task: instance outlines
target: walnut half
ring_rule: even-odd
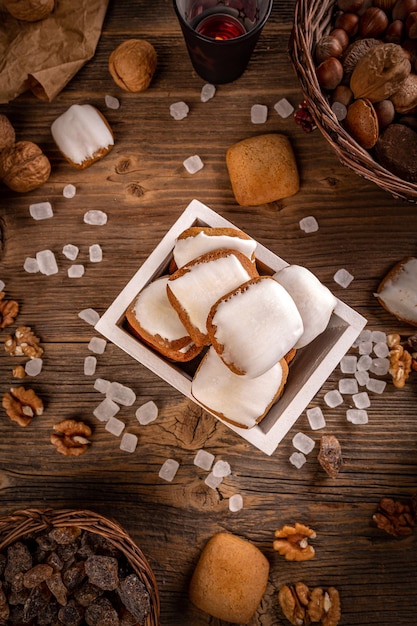
[[[39,345],[40,340],[33,332],[29,326],[21,326],[16,329],[14,337],[11,335],[7,336],[4,344],[6,352],[7,352],[12,356],[26,356],[30,358],[39,358],[43,353],[43,348]]]
[[[11,388],[9,393],[7,393],[3,396],[2,405],[8,415],[12,421],[17,422],[20,426],[25,427],[29,425],[34,417],[42,415],[44,410],[43,402],[32,389],[25,389],[23,386],[15,388]]]
[[[19,305],[17,301],[11,300],[4,300],[5,292],[1,290],[0,295],[0,329],[2,329],[13,324],[19,310]]]
[[[337,626],[341,617],[341,609],[339,593],[334,587],[329,587],[326,591],[320,587],[316,587],[311,590],[305,583],[298,582],[294,585],[285,585],[279,590],[278,597],[279,603],[284,614],[288,621],[295,626],[308,626],[312,623],[320,623],[324,626]]]
[[[83,422],[69,419],[60,422],[54,425],[54,429],[57,434],[52,434],[50,438],[51,443],[56,447],[57,451],[65,456],[80,456],[86,452],[90,443],[89,438],[92,433],[91,428]]]
[[[406,536],[412,534],[415,523],[412,507],[412,501],[410,504],[397,501],[390,498],[382,498],[379,503],[377,512],[373,516],[373,520],[380,529],[393,536]]]
[[[314,548],[308,543],[308,539],[312,539],[316,538],[316,532],[303,524],[296,522],[294,527],[285,524],[282,528],[275,531],[276,538],[273,542],[273,548],[286,558],[286,560],[297,561],[305,561],[313,558],[315,554]]]

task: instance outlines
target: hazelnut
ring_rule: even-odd
[[[330,57],[325,60],[317,67],[316,72],[317,78],[321,87],[327,90],[332,90],[336,88],[340,83],[343,77],[343,67],[340,61],[334,57]]]
[[[54,0],[3,0],[3,5],[12,16],[16,19],[29,22],[33,22],[45,19],[54,9]]]
[[[411,12],[407,17],[406,19],[405,26],[407,36],[411,39],[417,39],[417,12],[415,11],[416,12]]]
[[[387,13],[391,12],[396,2],[396,0],[373,0],[373,6],[377,7],[381,9]]]
[[[392,10],[392,19],[395,20],[399,19],[401,20],[405,20],[408,14],[414,11],[417,11],[417,0],[397,0]]]
[[[109,70],[113,79],[118,86],[126,91],[136,93],[143,91],[148,88],[152,80],[157,64],[157,54],[152,44],[145,40],[131,39],[123,42],[112,52],[109,58]]]
[[[385,31],[389,24],[389,20],[386,14],[382,9],[373,6],[367,9],[364,14],[360,17],[359,26],[359,33],[360,37],[364,38],[368,37],[375,38],[381,35]]]
[[[337,0],[337,6],[341,11],[348,12],[356,12],[360,10],[363,4],[364,0]]]
[[[391,22],[385,32],[384,39],[385,43],[390,43],[401,44],[404,37],[405,31],[405,26],[403,20],[396,20]]]
[[[387,99],[373,104],[377,117],[380,131],[386,127],[393,122],[395,115],[395,109],[392,101]]]
[[[0,151],[8,147],[12,147],[15,142],[15,131],[13,127],[8,118],[4,115],[0,114]]]
[[[348,12],[350,13],[340,13],[336,16],[334,24],[334,28],[341,28],[346,31],[349,36],[352,37],[356,35],[358,30],[359,20],[359,16],[355,13]]]
[[[344,30],[340,28],[339,29],[335,29],[330,32],[330,36],[334,37],[340,42],[343,51],[348,47],[350,40],[348,35],[345,30]]]
[[[353,99],[353,94],[351,90],[348,86],[344,85],[338,85],[332,94],[332,98],[333,102],[338,102],[343,105],[347,107],[352,103]]]
[[[372,149],[378,140],[379,130],[378,119],[374,108],[371,102],[367,99],[358,99],[351,104],[348,108],[345,123],[346,129],[356,142],[365,149]]]
[[[8,187],[14,191],[24,193],[39,187],[48,180],[50,174],[51,168],[50,162],[37,144],[29,141],[19,141],[14,146],[4,149],[0,154],[0,178]]]
[[[328,35],[321,38],[318,42],[315,49],[315,54],[316,62],[319,64],[329,57],[340,57],[343,51],[342,46],[340,42],[337,38],[330,35]]]

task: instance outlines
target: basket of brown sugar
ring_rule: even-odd
[[[16,625],[93,626],[113,625],[132,626],[159,626],[159,596],[155,577],[146,558],[138,547],[118,523],[93,512],[84,510],[49,510],[27,509],[0,518],[0,624]]]
[[[341,163],[394,196],[412,202],[417,202],[417,0],[297,0],[294,16],[294,23],[289,45],[289,53],[309,110],[318,127],[335,152]]]

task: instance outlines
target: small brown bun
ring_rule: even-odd
[[[409,256],[396,263],[381,282],[377,290],[376,296],[380,304],[390,313],[400,320],[413,326],[417,326],[417,258]]]

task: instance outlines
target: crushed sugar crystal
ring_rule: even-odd
[[[353,395],[352,398],[356,408],[360,409],[364,409],[369,408],[371,404],[368,393],[366,392],[360,392],[358,393]]]
[[[338,390],[335,389],[330,391],[325,394],[324,398],[324,402],[331,408],[337,407],[338,406],[343,403],[343,398],[341,394]]]
[[[194,174],[201,170],[204,166],[204,165],[201,159],[198,155],[194,155],[189,157],[183,161],[183,165],[189,174]]]
[[[389,358],[378,357],[374,359],[371,359],[369,370],[374,374],[379,376],[383,376],[387,374],[389,370]]]
[[[201,102],[206,102],[213,98],[216,92],[216,88],[213,84],[207,83],[205,84],[204,84],[201,90],[200,96]]]
[[[306,410],[306,414],[311,428],[313,430],[317,430],[322,428],[326,426],[325,419],[321,407],[314,407]]]
[[[48,275],[52,275],[58,273],[58,267],[54,253],[50,250],[46,249],[36,253],[36,259],[39,267],[39,271],[43,274]]]
[[[106,340],[100,337],[92,337],[88,345],[88,349],[93,352],[97,354],[103,354],[105,350],[107,344]]]
[[[338,121],[342,121],[346,118],[347,112],[347,107],[342,103],[336,101],[332,104],[331,108],[336,117]]]
[[[215,490],[221,483],[223,479],[223,477],[214,475],[213,472],[210,472],[204,481],[207,486]]]
[[[164,462],[159,471],[159,477],[166,481],[171,482],[175,476],[179,468],[179,463],[175,459],[169,458]]]
[[[289,458],[290,463],[298,469],[299,469],[305,464],[307,459],[306,459],[305,455],[301,452],[293,452]]]
[[[78,317],[89,324],[93,326],[95,326],[99,320],[100,319],[100,315],[94,309],[90,308],[86,308],[79,312]]]
[[[381,331],[371,331],[371,340],[375,343],[386,343],[387,341],[387,336],[385,332]]]
[[[53,217],[53,211],[52,206],[50,202],[42,202],[38,203],[34,203],[29,206],[29,211],[32,218],[36,220],[41,220],[48,219]]]
[[[355,277],[346,270],[347,269],[342,268],[338,270],[337,271],[333,277],[334,281],[341,286],[341,287],[346,288],[350,285],[354,278]]]
[[[357,370],[360,371],[366,371],[370,369],[372,364],[373,358],[368,355],[362,355],[358,360],[357,366]]]
[[[108,389],[111,384],[111,382],[105,379],[101,378],[97,378],[94,383],[94,389],[104,394],[106,394]]]
[[[98,244],[94,244],[90,246],[89,247],[89,258],[91,262],[96,263],[101,262],[103,258],[103,254],[101,246]]]
[[[63,189],[63,196],[68,199],[75,197],[76,193],[76,187],[72,184],[67,184]]]
[[[268,111],[268,106],[259,104],[254,104],[251,108],[251,122],[254,124],[262,124],[267,121]]]
[[[67,273],[69,278],[79,278],[83,276],[85,272],[85,268],[83,264],[73,264],[68,268]]]
[[[105,103],[106,107],[113,110],[117,110],[120,106],[120,102],[119,99],[111,95],[107,94],[105,96]]]
[[[364,424],[368,423],[368,414],[366,410],[364,409],[347,409],[346,414],[346,416],[347,420],[353,424]]]
[[[129,453],[133,453],[136,449],[138,441],[138,436],[132,433],[124,433],[121,440],[120,444],[120,448],[121,450]]]
[[[139,406],[135,414],[138,421],[141,425],[146,425],[156,420],[158,416],[158,408],[154,401],[149,401]]]
[[[372,331],[368,329],[363,329],[360,333],[358,339],[358,343],[369,341],[372,341]]]
[[[94,374],[96,370],[97,361],[96,357],[92,356],[87,356],[84,361],[84,374],[88,376],[90,376]]]
[[[28,361],[25,365],[25,371],[27,375],[31,376],[35,376],[39,375],[42,370],[43,364],[43,360],[40,358],[33,358]]]
[[[98,420],[103,422],[108,421],[112,417],[113,417],[119,412],[120,408],[117,404],[107,397],[94,409],[93,414]]]
[[[344,379],[340,379],[338,384],[338,388],[341,394],[354,394],[358,393],[358,383],[356,379],[354,378],[342,378]]]
[[[385,342],[380,341],[382,342],[376,342],[373,348],[374,353],[377,357],[384,358],[388,356],[390,350],[386,342],[384,341]]]
[[[358,358],[354,355],[346,355],[341,359],[340,364],[340,368],[342,373],[349,374],[354,374],[356,371]]]
[[[299,221],[299,225],[300,229],[307,233],[310,233],[318,231],[319,227],[318,223],[315,217],[313,216],[308,216],[304,218],[303,218]]]
[[[373,349],[373,345],[372,341],[365,341],[360,343],[358,347],[358,351],[360,355],[370,355]]]
[[[117,437],[122,433],[125,427],[125,425],[123,421],[113,416],[108,420],[105,426],[105,430]]]
[[[212,472],[215,477],[219,477],[223,478],[229,476],[231,473],[231,469],[230,465],[227,461],[219,460],[213,465]]]
[[[369,371],[356,371],[354,375],[357,381],[359,386],[365,386],[370,378]]]
[[[274,106],[274,110],[283,118],[287,118],[294,112],[294,108],[292,104],[285,98],[283,98],[276,102]]]
[[[229,510],[232,512],[236,512],[240,511],[243,507],[243,499],[241,495],[239,494],[233,494],[229,499]]]
[[[67,244],[63,246],[62,252],[65,257],[72,261],[74,261],[77,257],[79,253],[79,248],[76,246],[72,244]]]
[[[382,394],[384,392],[387,382],[379,379],[369,378],[369,379],[366,384],[366,386],[367,390],[378,394]]]
[[[105,225],[107,222],[107,214],[100,210],[92,209],[87,211],[84,215],[84,223],[92,225]]]
[[[176,120],[181,120],[186,118],[189,112],[189,107],[186,103],[182,101],[178,101],[170,105],[170,115]]]
[[[29,257],[27,257],[24,262],[24,263],[23,267],[26,272],[31,273],[37,273],[40,271],[38,262],[35,258]]]
[[[294,436],[292,440],[294,447],[305,455],[310,453],[313,449],[315,445],[315,441],[310,437],[301,432],[297,432]]]
[[[215,458],[213,454],[206,451],[201,448],[195,455],[193,463],[198,467],[204,470],[209,471],[211,468]]]
[[[124,406],[129,406],[133,405],[136,399],[136,395],[134,391],[130,388],[118,382],[112,382],[109,387],[107,392],[107,396],[115,402]]]

